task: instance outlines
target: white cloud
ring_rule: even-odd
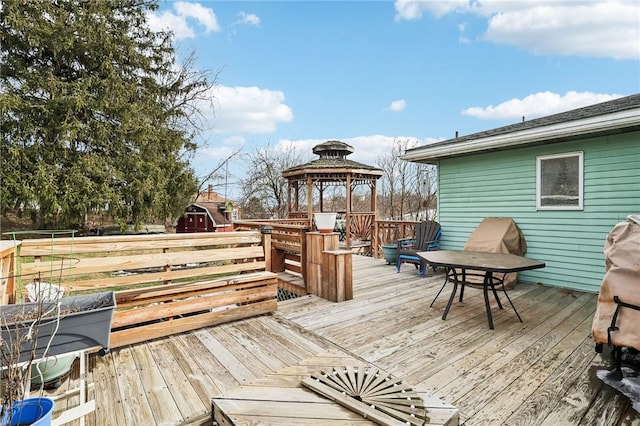
[[[231,146],[237,148],[239,148],[245,145],[246,141],[245,137],[238,135],[234,135],[223,139],[222,143],[227,146]]]
[[[393,144],[395,140],[403,140],[407,139],[411,141],[418,140],[418,138],[401,136],[395,137],[380,135],[371,135],[367,136],[361,136],[344,139],[343,141],[354,147],[354,153],[348,158],[368,165],[375,166],[378,160],[381,156],[386,155],[391,151]]]
[[[335,138],[354,147],[354,152],[347,157],[350,160],[376,167],[376,163],[381,156],[386,155],[390,152],[395,140],[408,140],[411,146],[418,145],[423,145],[435,141],[431,138],[423,139],[412,136],[399,136],[369,135],[362,136],[339,138]],[[296,140],[282,139],[275,144],[273,149],[286,150],[294,149],[310,161],[319,158],[311,152],[314,146],[327,141],[329,139],[300,139]]]
[[[203,101],[199,104],[199,109],[206,122],[203,126],[207,129],[200,136],[198,142],[200,146],[193,159],[192,164],[198,175],[204,176],[210,172],[211,167],[230,156],[234,151],[246,152],[252,141],[248,140],[244,134],[261,134],[275,132],[279,123],[291,121],[294,117],[291,108],[284,103],[284,94],[280,91],[276,91],[254,87],[237,87],[215,86],[209,97],[214,99],[212,103]],[[230,162],[230,172],[236,174],[244,172],[244,163],[238,158]]]
[[[396,20],[411,20],[420,19],[424,13],[430,13],[438,17],[442,16],[448,13],[458,11],[468,10],[470,1],[466,0],[427,1],[426,1],[422,0],[395,0]]]
[[[215,116],[210,123],[215,134],[228,133],[251,133],[256,134],[275,132],[278,124],[291,121],[294,117],[291,108],[284,103],[285,97],[283,92],[253,87],[235,87],[217,86],[214,91],[217,107],[215,112],[210,115]]]
[[[230,157],[230,156],[244,145],[244,140],[242,145],[238,146],[234,145],[229,145],[224,139],[221,144],[217,144],[214,146],[210,146],[202,147],[198,149],[198,154],[203,156],[207,159],[217,161],[224,160]]]
[[[297,151],[305,159],[302,161],[310,161],[318,158],[312,152],[312,148],[317,145],[326,141],[327,140],[313,139],[298,139],[294,140],[288,139],[279,139],[276,143],[272,148],[282,152],[291,151]]]
[[[550,54],[598,57],[612,57],[616,59],[640,59],[640,3],[621,2],[595,2],[533,7],[529,9],[498,14],[491,18],[484,39],[494,42],[513,45],[527,49],[539,54]]]
[[[406,101],[404,100],[395,100],[397,101],[392,101],[388,108],[387,109],[391,111],[401,111],[405,109],[406,107]]]
[[[205,33],[214,32],[219,32],[221,29],[219,25],[215,14],[212,9],[206,7],[199,3],[181,2],[172,3],[174,12],[169,11],[165,11],[159,14],[155,13],[149,13],[148,18],[150,28],[155,31],[168,30],[173,32],[176,40],[180,40],[190,38],[195,38],[196,34],[195,24],[199,27],[204,28]]]
[[[527,120],[570,110],[607,101],[624,96],[619,94],[600,94],[588,92],[580,92],[570,91],[563,95],[558,94],[546,91],[529,95],[522,99],[515,98],[501,103],[495,106],[491,105],[486,107],[474,107],[463,110],[461,114],[482,119],[520,119],[524,116]]]
[[[172,31],[177,40],[183,39],[192,38],[195,38],[195,33],[191,27],[187,23],[185,19],[170,12],[166,11],[160,14],[150,13],[147,17],[150,28],[154,31]]]
[[[259,27],[261,23],[261,18],[254,14],[248,14],[244,12],[240,12],[239,14],[240,18],[239,23]]]
[[[594,57],[611,57],[617,59],[640,59],[640,4],[637,0],[561,1],[506,1],[493,0],[465,1],[456,0],[444,1],[397,0],[395,4],[397,19],[413,20],[421,18],[426,12],[438,17],[451,13],[471,13],[488,18],[487,29],[480,39],[500,44],[513,45],[540,54]],[[461,40],[469,40],[463,36]]]

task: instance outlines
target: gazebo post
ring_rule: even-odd
[[[300,185],[297,180],[293,182],[289,181],[289,211],[291,211],[291,186],[293,183],[293,211],[297,211],[296,212],[300,210]]]
[[[313,180],[311,176],[307,176],[307,216],[309,225],[312,230],[313,228]]]
[[[351,174],[347,174],[346,179],[346,187],[347,193],[346,206],[345,229],[346,239],[346,243],[347,247],[351,247],[351,221],[352,199]]]
[[[377,192],[376,188],[377,186],[377,181],[374,180],[370,182],[371,192],[371,211],[376,212],[377,210],[377,200],[376,196]]]

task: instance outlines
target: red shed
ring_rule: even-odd
[[[233,226],[232,221],[238,218],[238,210],[232,203],[213,191],[211,184],[206,192],[200,193],[196,201],[187,207],[185,213],[178,221],[176,228],[176,233],[211,232],[216,232],[233,231]]]

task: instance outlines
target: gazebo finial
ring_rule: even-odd
[[[350,154],[354,152],[354,148],[351,146],[343,142],[335,140],[331,140],[320,144],[313,147],[312,152],[318,155],[321,159],[326,158],[345,158]]]

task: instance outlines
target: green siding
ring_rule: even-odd
[[[528,248],[526,256],[546,262],[546,268],[521,273],[520,280],[597,293],[604,273],[604,258],[603,249],[607,234],[616,224],[625,220],[628,214],[640,214],[640,132],[615,135],[446,159],[439,161],[439,220],[443,228],[441,249],[461,249],[469,236],[484,217],[512,217],[525,235]],[[569,152],[584,151],[584,209],[580,211],[536,211],[536,156]]]

